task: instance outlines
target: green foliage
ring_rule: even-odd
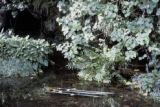
[[[1,62],[0,64],[0,68],[4,68],[2,69],[0,74],[2,74],[6,75],[7,73],[12,74],[12,73],[15,74],[15,72],[20,73],[21,71],[23,76],[23,72],[26,72],[27,75],[27,72],[39,71],[39,69],[43,66],[48,66],[48,54],[52,53],[51,52],[52,47],[49,43],[44,40],[39,39],[39,40],[28,39],[30,38],[28,37],[23,38],[16,36],[12,35],[12,37],[10,38],[8,38],[4,35],[6,34],[1,33],[0,36],[0,58]],[[21,64],[24,63],[26,64]],[[28,65],[28,69],[27,67]],[[17,72],[16,70],[17,68]]]
[[[27,76],[35,74],[34,70],[31,63],[22,59],[20,60],[21,59],[11,58],[7,59],[9,60],[3,59],[1,57],[0,62],[0,67],[1,67],[0,71],[0,75],[4,77],[16,76],[19,75],[25,77],[23,76]]]
[[[160,27],[159,20],[159,10],[160,8],[158,4],[159,0],[136,0],[132,1],[124,0],[123,1],[117,0],[116,1],[112,0],[108,1],[104,0],[61,0],[58,4],[59,11],[64,15],[60,17],[57,20],[62,27],[62,29],[65,39],[65,41],[58,46],[57,45],[57,50],[61,51],[65,57],[69,59],[71,64],[72,65],[80,70],[79,75],[85,78],[85,79],[101,81],[105,80],[107,78],[110,82],[113,73],[118,75],[117,69],[112,68],[127,67],[125,65],[133,59],[137,58],[140,60],[147,58],[153,59],[151,54],[155,54],[154,50],[156,50],[156,56],[160,55],[159,41],[160,40],[159,36],[160,32],[159,31]],[[144,51],[140,57],[138,53],[139,49]],[[93,49],[92,48],[97,50],[92,51],[87,48]],[[147,61],[145,65],[148,65]]]
[[[152,89],[155,82],[154,76],[153,73],[150,73],[146,74],[142,74],[138,76],[137,75],[134,79],[133,77],[133,82],[135,82],[138,86],[139,87],[141,92],[143,93],[147,93],[147,94],[153,90],[154,89]]]
[[[112,56],[112,59],[107,58],[104,53],[101,52],[101,50],[94,48],[96,49],[89,49],[83,50],[83,51],[80,55],[75,58],[74,57],[68,65],[69,68],[75,67],[74,68],[82,70],[81,71],[78,75],[82,78],[86,80],[93,81],[103,82],[102,81],[106,83],[110,83],[113,76],[114,77],[122,77],[120,76],[111,71],[113,71],[115,70],[114,65],[115,64],[120,62],[121,60],[121,54],[117,52],[118,53],[114,55],[116,56]],[[110,61],[114,59],[116,60],[112,61]]]
[[[140,89],[141,94],[142,93],[146,93],[146,94],[151,96],[152,97],[157,100],[160,100],[160,75],[159,71],[155,70],[154,70],[150,73],[144,74],[138,75],[140,76],[135,76],[133,79],[133,84],[134,82],[136,86],[137,85]]]
[[[28,8],[28,2],[27,2],[28,0],[11,0],[11,2],[10,2],[9,3],[7,2],[6,4],[5,2],[8,0],[4,0],[0,2],[4,2],[5,4],[1,5],[0,8],[2,11],[9,11],[10,10],[11,11],[11,14],[13,16],[14,19],[18,13],[18,10],[23,11],[25,9]],[[4,17],[4,16],[3,16]]]

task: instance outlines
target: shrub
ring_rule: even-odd
[[[4,59],[0,59],[0,67],[1,67],[0,71],[0,75],[3,77],[17,76],[19,75],[25,77],[23,76],[27,76],[35,74],[34,70],[31,63],[21,59],[22,60],[14,58],[9,58],[8,60]]]
[[[49,43],[44,40],[40,39],[36,40],[29,38],[29,36],[23,38],[16,36],[12,35],[10,38],[6,37],[4,33],[1,33],[0,36],[0,58],[1,62],[0,64],[0,68],[4,68],[0,70],[1,73],[0,74],[5,75],[9,74],[10,75],[18,73],[23,75],[26,74],[30,74],[26,72],[29,72],[38,71],[40,70],[42,66],[48,66],[48,54],[50,54],[53,46],[49,45]]]
[[[160,72],[156,70],[154,70],[150,73],[144,74],[142,74],[138,76],[133,77],[133,78],[132,80],[135,85],[139,88],[141,93],[145,93],[155,99],[160,101]]]

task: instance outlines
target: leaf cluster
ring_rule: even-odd
[[[118,74],[117,70],[111,68],[118,68],[122,67],[127,68],[127,64],[130,63],[133,59],[137,59],[141,60],[145,59],[149,60],[149,62],[153,59],[151,54],[155,53],[153,50],[156,50],[156,57],[159,55],[159,30],[160,26],[159,21],[160,21],[159,14],[160,7],[159,6],[159,0],[136,0],[132,1],[124,0],[123,1],[119,0],[114,1],[112,0],[108,1],[102,0],[61,0],[58,4],[59,11],[63,13],[62,17],[57,18],[58,23],[62,26],[62,30],[65,38],[65,41],[57,46],[57,50],[61,51],[65,57],[69,59],[71,63],[75,66],[81,66],[77,68],[84,74],[85,73],[90,77],[95,79],[93,80],[101,81],[105,78],[106,74],[109,75],[113,73]],[[100,51],[97,55],[96,52],[90,52],[87,47],[91,48],[95,48]],[[88,59],[88,57],[92,57],[94,56],[97,60]],[[101,69],[106,69],[104,73],[101,73]],[[139,55],[139,50],[145,51]],[[144,65],[148,65],[148,62],[144,62]],[[117,55],[119,60],[117,64]],[[101,76],[96,76],[97,74],[101,74]],[[78,60],[82,58],[84,60]]]
[[[35,40],[28,37],[30,36],[23,38],[16,36],[12,35],[10,38],[6,37],[4,33],[1,33],[0,36],[0,60],[2,60],[0,64],[1,68],[6,68],[4,69],[3,69],[3,73],[1,72],[3,75],[4,71],[10,72],[14,74],[15,71],[16,73],[15,67],[17,69],[17,72],[21,72],[37,71],[43,66],[48,66],[48,55],[53,52],[51,51],[53,46],[52,46],[47,42],[45,40],[41,39]],[[14,72],[12,72],[10,71],[14,70]],[[30,69],[30,70],[27,71],[27,69]],[[28,68],[27,67],[28,64]],[[23,64],[24,63],[26,64]],[[8,67],[9,66],[11,67]],[[18,70],[19,69],[21,70]]]

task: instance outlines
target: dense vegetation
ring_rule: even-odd
[[[6,35],[6,33],[2,33],[0,39],[1,57],[1,61],[0,65],[3,71],[0,70],[0,74],[7,76],[11,74],[15,75],[16,72],[22,75],[29,75],[28,71],[34,72],[34,70],[38,71],[43,66],[48,66],[48,56],[51,52],[53,43],[56,42],[57,46],[56,47],[57,51],[61,51],[64,57],[68,59],[68,68],[79,70],[78,76],[81,78],[86,80],[106,83],[110,83],[114,80],[119,81],[123,81],[127,78],[132,78],[132,80],[140,89],[142,93],[145,93],[157,98],[160,97],[159,89],[160,79],[160,73],[159,75],[160,65],[159,59],[160,55],[160,45],[159,41],[160,31],[160,0],[86,0],[35,0],[10,0],[13,2],[8,2],[5,0],[2,3],[1,9],[7,13],[7,16],[5,17],[0,13],[1,22],[3,22],[0,27],[5,31],[9,28],[13,28],[15,34],[23,29],[16,29],[19,28],[23,28],[21,24],[17,24],[17,20],[20,20],[19,15],[25,10],[34,18],[33,23],[36,21],[39,25],[35,31],[39,31],[38,35],[29,35],[34,38],[43,38],[49,41],[50,43],[40,40],[34,40],[26,37],[26,38],[15,37],[11,35]],[[25,24],[29,27],[25,27],[22,32],[26,31],[26,29],[33,28],[32,24]],[[63,36],[56,30],[61,28]],[[8,16],[8,11],[12,15],[13,16]],[[57,18],[58,25],[57,26],[55,19]],[[17,66],[24,66],[18,69]],[[12,24],[6,23],[14,21]],[[8,69],[12,65],[12,70]],[[11,17],[10,19],[6,19],[6,17]],[[26,63],[23,65],[19,64]]]
[[[51,51],[53,46],[49,45],[49,43],[44,40],[37,40],[29,39],[29,37],[21,38],[13,35],[11,38],[7,38],[6,35],[6,34],[1,33],[0,36],[0,74],[1,75],[6,77],[15,75],[26,76],[38,73],[41,69],[44,66],[48,66],[48,55],[53,51]]]
[[[122,79],[121,73],[121,69],[127,69],[131,67],[130,65],[137,64],[144,68],[142,72],[147,72],[147,74],[143,74],[139,76],[134,77],[134,81],[138,80],[138,85],[142,90],[143,92],[150,93],[154,93],[156,88],[156,92],[159,92],[158,84],[159,78],[159,58],[160,52],[159,45],[159,37],[160,33],[159,20],[160,13],[159,0],[134,0],[130,1],[126,0],[122,1],[118,0],[82,0],[63,0],[58,3],[59,10],[63,15],[59,18],[57,20],[62,27],[63,35],[64,33],[65,38],[64,42],[58,45],[57,49],[63,53],[65,57],[69,59],[70,63],[67,65],[70,67],[76,68],[80,70],[78,75],[86,80],[91,80],[110,82],[114,78]],[[127,72],[127,70],[123,72]]]
[[[2,31],[1,30],[0,37],[0,66],[1,70],[0,71],[0,75],[4,77],[13,76],[27,76],[39,73],[43,67],[47,67],[49,62],[49,60],[48,55],[52,53],[53,51],[53,44],[49,44],[45,39],[42,39],[42,32],[44,32],[44,29],[48,28],[49,31],[50,29],[46,26],[42,28],[41,27],[41,23],[42,25],[46,22],[44,21],[42,24],[42,18],[46,16],[41,17],[41,14],[37,13],[31,8],[29,7],[32,7],[32,0],[22,0],[24,1],[18,0],[11,0],[13,1],[7,0],[2,0],[4,1],[0,1],[0,27]]]

